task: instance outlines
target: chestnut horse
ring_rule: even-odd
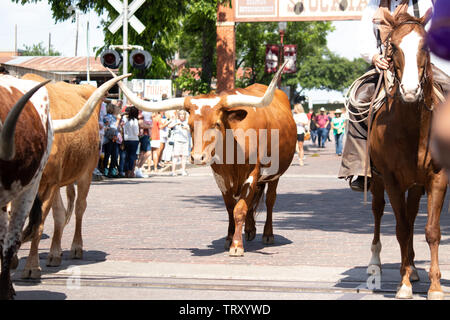
[[[428,216],[425,232],[431,255],[431,264],[429,274],[431,283],[428,293],[428,299],[443,299],[444,295],[440,283],[441,275],[438,262],[438,249],[441,237],[440,228],[440,215],[447,187],[447,175],[432,159],[429,148],[430,132],[433,106],[439,103],[434,93],[429,51],[425,43],[426,34],[424,27],[432,15],[430,9],[420,20],[405,13],[391,15],[386,9],[382,23],[389,28],[389,33],[385,40],[386,55],[391,58],[395,80],[391,90],[387,89],[386,101],[374,116],[369,138],[370,158],[372,165],[372,179],[370,189],[372,193],[372,209],[375,221],[374,236],[372,244],[372,257],[369,268],[374,265],[381,267],[379,254],[381,250],[380,235],[380,224],[385,205],[384,192],[386,190],[396,218],[396,234],[401,250],[401,281],[395,298],[413,298],[411,281],[418,280],[417,272],[414,265],[413,237],[414,223],[419,207],[420,198],[426,191],[428,200]]]

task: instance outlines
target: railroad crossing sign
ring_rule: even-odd
[[[128,7],[128,13],[126,19],[137,33],[140,34],[144,31],[145,27],[140,20],[135,17],[134,14],[139,8],[146,0],[134,0]],[[107,0],[120,15],[114,20],[108,28],[110,32],[114,33],[117,32],[124,23],[124,6],[121,0]]]

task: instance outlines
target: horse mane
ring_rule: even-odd
[[[406,12],[402,12],[395,16],[395,23],[394,27],[397,27],[402,24],[406,22],[415,22],[419,24],[421,24],[421,19],[416,17],[412,16]]]

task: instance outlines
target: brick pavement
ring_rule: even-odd
[[[109,179],[93,183],[88,199],[88,206],[83,223],[84,261],[92,264],[103,261],[172,262],[195,264],[263,265],[270,266],[312,266],[345,267],[350,272],[359,267],[365,267],[369,261],[373,222],[370,206],[362,204],[363,194],[350,191],[347,183],[336,178],[340,159],[334,153],[334,143],[328,143],[327,149],[315,149],[307,142],[305,166],[297,166],[297,157],[285,175],[280,180],[273,222],[275,238],[275,245],[263,245],[261,239],[265,216],[265,207],[257,216],[257,236],[253,241],[244,243],[246,252],[244,257],[229,257],[223,246],[228,224],[228,219],[221,195],[211,174],[210,167],[191,168],[187,177],[171,177],[167,175],[152,176],[145,179]],[[384,268],[399,268],[400,252],[395,235],[395,220],[388,204],[382,223],[382,249],[381,257]],[[425,239],[426,206],[423,200],[416,223],[415,245],[417,266],[422,269],[429,267],[429,251]],[[442,269],[450,270],[450,235],[448,205],[447,200],[441,220],[442,230],[442,243],[440,249],[440,264]],[[64,232],[62,245],[64,250],[63,260],[67,260],[74,229],[74,217]],[[41,241],[40,258],[45,259],[52,240],[47,237]],[[53,222],[50,215],[43,230],[47,236],[52,236]],[[24,244],[19,253],[23,261],[28,252],[29,244]]]

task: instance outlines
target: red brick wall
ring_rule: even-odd
[[[218,92],[234,88],[235,78],[235,29],[233,9],[219,4],[217,12],[217,92]]]

